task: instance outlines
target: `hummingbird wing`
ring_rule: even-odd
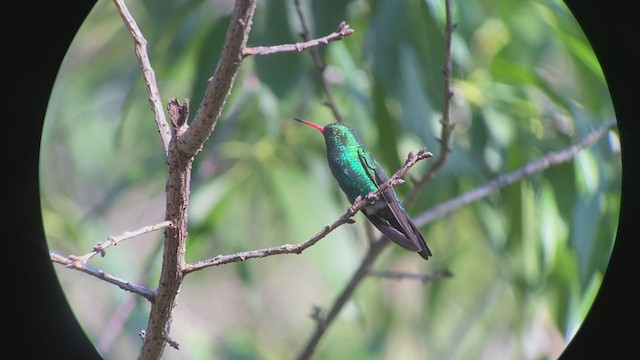
[[[428,259],[432,254],[421,234],[402,206],[394,189],[391,187],[382,192],[383,202],[379,200],[380,205],[374,204],[375,211],[367,211],[365,207],[364,213],[372,223],[377,228],[385,235],[402,247],[409,250],[418,252],[423,258]],[[373,157],[365,148],[361,146],[358,151],[359,158],[369,177],[378,187],[388,180],[387,176]]]

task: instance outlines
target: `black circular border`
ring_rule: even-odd
[[[8,314],[7,328],[9,335],[7,346],[0,352],[18,355],[23,358],[46,354],[47,358],[84,359],[100,358],[77,322],[60,287],[50,262],[42,224],[39,201],[38,164],[40,137],[48,99],[60,64],[77,30],[95,2],[85,1],[36,3],[16,2],[8,8],[3,42],[4,78],[9,78],[9,84],[5,88],[9,96],[3,111],[4,148],[3,160],[3,191],[6,199],[3,220],[5,232],[3,243],[10,245],[4,252],[6,265],[3,278],[9,281],[9,289],[2,298],[10,300],[3,307],[3,313]],[[612,0],[605,3],[597,0],[565,0],[587,36],[603,68],[616,110],[622,147],[623,179],[620,223],[612,257],[601,288],[585,321],[561,358],[566,359],[607,358],[635,353],[639,322],[637,297],[633,296],[638,280],[632,257],[639,254],[637,231],[633,223],[640,211],[637,187],[638,151],[639,105],[631,100],[638,91],[631,91],[640,84],[638,73],[640,62],[637,47],[637,11],[632,1]]]

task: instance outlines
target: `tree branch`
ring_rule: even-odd
[[[378,257],[389,241],[385,236],[372,243],[358,268],[346,286],[335,301],[326,316],[322,317],[319,313],[316,317],[316,329],[300,353],[296,358],[298,360],[305,360],[310,358],[314,351],[319,341],[326,331],[328,327],[339,313],[362,280],[367,277],[370,268],[377,257]]]
[[[500,188],[512,183],[524,177],[543,170],[547,168],[570,160],[583,149],[594,144],[599,139],[615,124],[615,120],[609,120],[599,129],[593,132],[578,144],[558,153],[552,153],[531,164],[525,166],[519,170],[500,177],[490,183],[459,197],[438,206],[414,219],[417,226],[421,226],[464,205],[477,200]],[[445,54],[445,67],[443,71],[445,78],[445,100],[442,123],[442,133],[440,141],[441,151],[436,161],[416,184],[409,194],[404,204],[408,207],[413,203],[419,191],[435,174],[446,162],[449,151],[449,138],[453,128],[449,117],[450,101],[452,94],[450,87],[451,79],[451,39],[454,28],[451,18],[451,7],[450,0],[445,0],[446,19]],[[314,332],[296,359],[308,359],[313,353],[321,337],[343,307],[347,299],[351,297],[357,286],[364,278],[368,269],[389,242],[387,238],[383,236],[373,243],[362,261],[360,266],[346,286],[332,305],[326,317],[316,316],[317,324]]]
[[[201,149],[204,143],[211,133],[220,117],[243,58],[243,54],[251,28],[257,0],[236,0],[231,22],[228,29],[224,47],[214,74],[210,79],[203,98],[193,121],[184,134],[177,139],[177,149],[185,158],[190,158],[196,155]]]
[[[169,337],[172,312],[176,304],[178,292],[186,271],[185,253],[187,232],[187,213],[190,188],[190,179],[193,160],[214,129],[229,95],[242,60],[245,56],[265,54],[291,50],[291,46],[297,51],[312,49],[318,45],[341,39],[353,32],[346,23],[342,23],[336,32],[322,38],[298,44],[245,49],[253,21],[257,0],[236,0],[223,51],[213,75],[210,79],[202,100],[192,123],[188,125],[189,103],[187,98],[182,105],[175,98],[169,101],[168,108],[174,128],[170,128],[164,113],[154,72],[149,60],[146,48],[147,42],[123,0],[112,0],[134,40],[135,50],[147,89],[149,103],[154,114],[167,159],[168,175],[166,186],[166,221],[156,226],[165,229],[165,240],[163,244],[163,257],[159,285],[155,292],[129,283],[86,265],[86,261],[107,248],[135,235],[126,233],[95,246],[92,252],[83,256],[66,258],[54,253],[50,253],[51,260],[82,271],[119,286],[124,289],[143,296],[152,302],[147,328],[142,331],[143,345],[138,359],[156,359],[161,357],[166,344],[177,348],[179,344]],[[156,230],[155,226],[140,229],[136,234]],[[364,199],[355,212],[366,205]],[[353,221],[345,217],[344,222]]]
[[[344,224],[354,222],[351,219],[354,215],[372,201],[379,197],[384,191],[390,187],[403,182],[401,178],[408,170],[418,162],[433,155],[423,147],[416,155],[409,153],[404,165],[392,176],[375,191],[369,194],[364,198],[359,197],[354,202],[340,218],[323,228],[314,236],[310,239],[300,244],[286,244],[275,247],[236,253],[228,255],[220,255],[213,258],[186,265],[184,272],[185,274],[213,266],[217,266],[235,262],[243,261],[254,258],[261,258],[269,256],[294,253],[299,254],[316,243],[338,227]]]
[[[106,249],[117,244],[122,241],[131,238],[147,233],[163,229],[171,225],[171,221],[165,221],[160,223],[143,227],[132,231],[127,231],[117,236],[109,236],[105,242],[100,242],[93,247],[91,252],[81,256],[69,255],[68,259],[72,260],[73,264],[65,265],[70,268],[78,268],[75,266],[77,262],[81,265],[85,265],[87,261],[99,253],[104,257]]]
[[[404,203],[405,207],[410,207],[414,202],[419,191],[445,163],[447,159],[449,151],[449,139],[452,128],[449,117],[450,101],[452,94],[450,87],[452,66],[451,53],[451,40],[454,27],[452,23],[450,0],[445,0],[446,23],[445,32],[445,64],[443,72],[445,78],[444,83],[444,89],[445,93],[444,100],[442,124],[442,132],[440,142],[440,153],[436,161],[419,180],[415,183],[413,188],[409,193]],[[369,268],[380,254],[382,250],[390,241],[385,237],[380,237],[377,241],[373,242],[369,250],[362,261],[361,265],[343,291],[332,305],[329,314],[323,319],[318,316],[318,320],[316,328],[313,334],[298,357],[298,359],[308,359],[314,351],[320,339],[335,317],[355,290],[355,289],[365,276]],[[298,5],[297,7],[301,17],[302,16]],[[297,0],[295,4],[299,5]]]
[[[602,126],[588,135],[581,142],[562,151],[551,153],[534,162],[530,163],[515,171],[499,177],[488,183],[460,196],[435,207],[421,214],[414,219],[416,226],[420,227],[465,205],[478,200],[501,188],[525,177],[544,170],[550,167],[569,161],[584,149],[594,144],[616,124],[615,119],[610,119]],[[372,244],[364,257],[360,266],[346,286],[332,305],[326,317],[322,318],[318,313],[316,317],[317,321],[316,329],[297,358],[298,360],[308,359],[313,353],[321,337],[345,304],[347,299],[351,297],[357,286],[367,275],[372,264],[389,242],[388,238],[382,236]]]
[[[343,120],[334,101],[330,87],[325,78],[324,73],[326,67],[322,60],[318,51],[316,48],[310,48],[310,53],[319,75],[321,85],[327,99],[325,104],[329,107],[338,123],[342,123]],[[311,41],[311,33],[304,16],[299,0],[294,0],[294,5],[303,31],[301,35],[305,41]],[[342,22],[340,26],[346,23]]]
[[[135,46],[135,53],[138,59],[139,63],[147,89],[149,103],[154,114],[155,120],[163,145],[165,156],[167,155],[171,136],[171,129],[166,120],[154,71],[150,63],[146,48],[147,41],[144,37],[135,20],[129,11],[123,0],[113,0],[114,3],[125,25],[131,34],[133,38]]]
[[[453,96],[451,88],[452,59],[451,50],[452,37],[455,27],[452,20],[451,9],[451,0],[445,0],[445,47],[444,56],[445,54],[444,66],[442,70],[444,77],[444,86],[443,90],[444,94],[443,115],[440,121],[442,127],[439,141],[440,145],[440,152],[437,158],[423,175],[423,176],[414,182],[414,190],[410,192],[404,202],[406,206],[411,206],[415,201],[419,192],[418,190],[425,186],[435,175],[446,162],[449,154],[451,150],[449,144],[451,133],[455,126],[450,119],[450,101]]]
[[[424,284],[428,282],[439,280],[445,278],[451,277],[454,275],[450,270],[446,269],[444,270],[437,270],[434,272],[429,274],[427,273],[414,273],[391,271],[379,271],[373,270],[369,271],[369,275],[372,276],[390,279],[399,280],[408,279],[419,280]]]
[[[242,52],[247,42],[252,23],[257,0],[237,0],[233,12],[222,53],[213,76],[210,80],[195,118],[190,126],[178,116],[175,122],[177,127],[169,145],[167,162],[168,168],[168,176],[166,186],[166,220],[171,221],[172,225],[166,229],[163,253],[162,267],[155,301],[152,305],[139,359],[157,359],[161,357],[170,335],[170,327],[173,310],[177,303],[177,298],[184,275],[187,232],[187,221],[191,171],[194,158],[212,132],[222,112],[242,60]]]
[[[344,21],[339,24],[338,29],[334,32],[321,38],[309,40],[301,43],[276,45],[274,46],[268,46],[248,47],[243,50],[243,58],[255,55],[266,55],[289,52],[301,52],[320,45],[325,45],[333,41],[340,40],[347,36],[351,35],[354,30]]]
[[[105,354],[109,351],[117,337],[121,334],[126,323],[130,317],[131,313],[135,308],[137,300],[137,296],[124,296],[113,312],[109,319],[103,328],[103,330],[96,341],[96,348],[100,354]],[[156,242],[151,249],[146,255],[140,266],[144,271],[136,280],[137,283],[148,283],[149,273],[163,245],[162,242]]]
[[[607,121],[599,128],[595,130],[578,143],[561,151],[548,153],[537,160],[509,173],[498,176],[493,180],[466,193],[438,205],[420,214],[413,219],[417,226],[422,226],[453,211],[462,206],[486,197],[491,193],[524,178],[532,175],[553,166],[568,162],[574,158],[580,151],[593,145],[609,131],[616,126],[616,119],[612,118]]]
[[[142,296],[153,303],[155,299],[155,292],[152,291],[142,286],[133,284],[109,274],[103,271],[87,265],[54,252],[50,252],[50,258],[53,262],[61,264],[78,270],[110,283],[116,285],[122,289]]]

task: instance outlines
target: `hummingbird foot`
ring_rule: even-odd
[[[68,257],[71,261],[65,265],[68,268],[74,268],[78,267],[80,268],[85,267],[90,256],[85,255],[83,256],[70,255]]]
[[[370,193],[366,195],[366,200],[370,202],[372,204],[379,200],[379,195],[374,193]]]
[[[353,204],[351,204],[347,210],[350,216],[354,216],[358,211],[358,209],[356,209],[356,204],[358,204],[362,199],[362,198],[359,194],[354,200]]]

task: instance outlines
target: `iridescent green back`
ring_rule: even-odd
[[[345,125],[336,123],[325,126],[324,136],[327,149],[327,157],[330,168],[339,185],[347,196],[350,202],[353,202],[358,195],[364,196],[377,189],[373,179],[375,169],[378,165],[368,151],[363,147],[354,131],[349,127]],[[366,158],[366,162],[361,160]]]

